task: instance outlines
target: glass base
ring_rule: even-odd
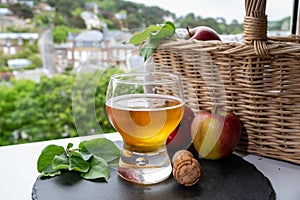
[[[161,182],[167,179],[170,175],[172,171],[172,167],[170,161],[166,148],[160,149],[159,151],[147,153],[141,153],[133,152],[123,147],[123,151],[119,161],[118,174],[124,179],[130,182],[133,182],[139,184],[153,184]]]

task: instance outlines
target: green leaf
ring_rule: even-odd
[[[88,152],[76,151],[71,151],[72,155],[79,157],[80,157],[84,160],[87,161],[94,155]]]
[[[72,155],[69,159],[69,168],[70,172],[72,170],[81,172],[85,172],[89,171],[90,166],[89,162],[86,161],[81,157],[76,156]]]
[[[92,154],[95,156],[103,158],[108,164],[113,163],[115,163],[115,160],[120,158],[121,152],[119,148],[111,141],[105,138],[98,138],[88,141],[84,141],[79,144],[79,147],[80,151],[85,152],[87,152]]]
[[[116,159],[110,161],[109,164],[109,165],[113,167],[114,166],[118,166],[119,162],[119,157],[114,158]]]
[[[50,145],[46,147],[42,150],[42,151],[39,157],[37,162],[37,166],[38,172],[40,172],[41,173],[44,169],[50,165],[52,165],[52,161],[56,155],[59,155],[65,152],[64,148],[62,146],[54,145]]]
[[[173,29],[175,33],[176,28],[175,24],[172,22],[168,21],[164,24],[171,26],[172,28],[170,29]]]
[[[167,22],[155,33],[151,33],[148,40],[144,43],[141,49],[141,54],[144,58],[145,61],[150,57],[157,48],[163,41],[172,37],[175,31],[175,25],[171,22]]]
[[[86,179],[91,179],[104,178],[107,182],[110,176],[110,171],[108,163],[103,159],[102,158],[97,156],[93,156],[93,157],[90,164],[90,168],[88,172],[86,173],[82,173],[81,176]]]
[[[149,38],[151,33],[154,32],[158,31],[161,27],[159,26],[151,25],[143,31],[136,34],[131,37],[128,43],[130,43],[136,46],[140,45],[141,43]]]
[[[66,170],[73,171],[71,170],[82,172],[87,172],[89,169],[89,162],[85,161],[81,156],[80,154],[71,154],[71,156],[68,156],[65,152],[60,155],[56,155],[53,160],[52,163],[52,168],[55,170]]]
[[[161,40],[157,39],[153,39],[151,40],[147,40],[143,46],[141,47],[140,54],[144,57],[144,61],[146,61],[155,51],[160,44],[161,42]]]
[[[150,38],[148,39],[157,39],[164,40],[171,37],[171,35],[172,37],[175,31],[175,27],[172,22],[168,22],[162,26],[161,29],[158,30],[158,32],[150,34]]]
[[[68,170],[69,168],[69,158],[66,153],[65,151],[64,153],[55,156],[52,162],[52,165],[53,169],[57,170],[61,170],[63,169]]]
[[[67,149],[71,149],[73,146],[73,144],[72,143],[68,143],[67,148]]]
[[[136,34],[132,36],[128,43],[130,43],[136,46],[142,44],[140,55],[144,57],[144,61],[146,61],[163,41],[170,38],[174,35],[176,28],[173,22],[168,21],[163,25],[156,26],[152,25],[147,28],[142,32]]]
[[[60,172],[62,171],[53,169],[53,167],[51,163],[50,165],[49,165],[46,167],[44,169],[41,173],[41,177],[50,176],[52,177],[58,175],[62,173]]]
[[[48,165],[41,173],[41,177],[51,176],[49,177],[51,177],[61,174],[61,172],[62,171],[53,169],[52,165]]]
[[[70,149],[74,146],[70,142],[65,150],[62,146],[50,145],[43,149],[42,153],[39,158],[38,163],[39,172],[41,173],[41,177],[49,176],[53,176],[61,174],[63,170],[75,171],[81,173],[81,176],[86,179],[92,179],[103,178],[108,181],[110,174],[110,165],[117,165],[121,152],[119,148],[111,141],[105,138],[100,138],[92,140],[81,142],[78,149]]]

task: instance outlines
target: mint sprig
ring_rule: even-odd
[[[88,141],[84,141],[79,144],[78,148],[72,149],[73,145],[72,143],[68,143],[67,148],[53,144],[48,146],[43,149],[38,159],[37,164],[37,170],[41,173],[41,177],[50,177],[58,175],[65,171],[72,171],[76,172],[80,174],[82,178],[87,179],[97,179],[102,178],[106,181],[108,181],[110,174],[110,166],[116,166],[121,153],[120,149],[111,141],[105,138],[99,138]]]
[[[147,28],[143,31],[132,36],[128,42],[136,46],[141,45],[140,54],[140,55],[144,57],[144,61],[146,61],[163,41],[169,39],[174,35],[176,28],[174,24],[169,21],[162,25],[152,25]]]

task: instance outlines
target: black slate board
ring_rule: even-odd
[[[79,175],[69,172],[63,173],[62,175],[51,178],[42,179],[38,177],[32,189],[32,199],[35,200],[121,200],[140,200],[178,200],[183,199],[194,200],[194,199],[209,200],[276,200],[275,192],[269,180],[252,164],[234,154],[226,159],[215,161],[200,159],[199,161],[202,167],[202,175],[199,182],[195,185],[190,187],[186,187],[178,184],[172,176],[164,182],[154,185],[143,186],[129,183],[118,176],[116,169],[111,169],[111,176],[108,183],[99,181],[90,181],[82,179]]]

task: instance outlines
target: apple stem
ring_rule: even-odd
[[[189,28],[190,27],[186,27],[187,30],[190,37],[192,37],[193,36],[190,31]]]

